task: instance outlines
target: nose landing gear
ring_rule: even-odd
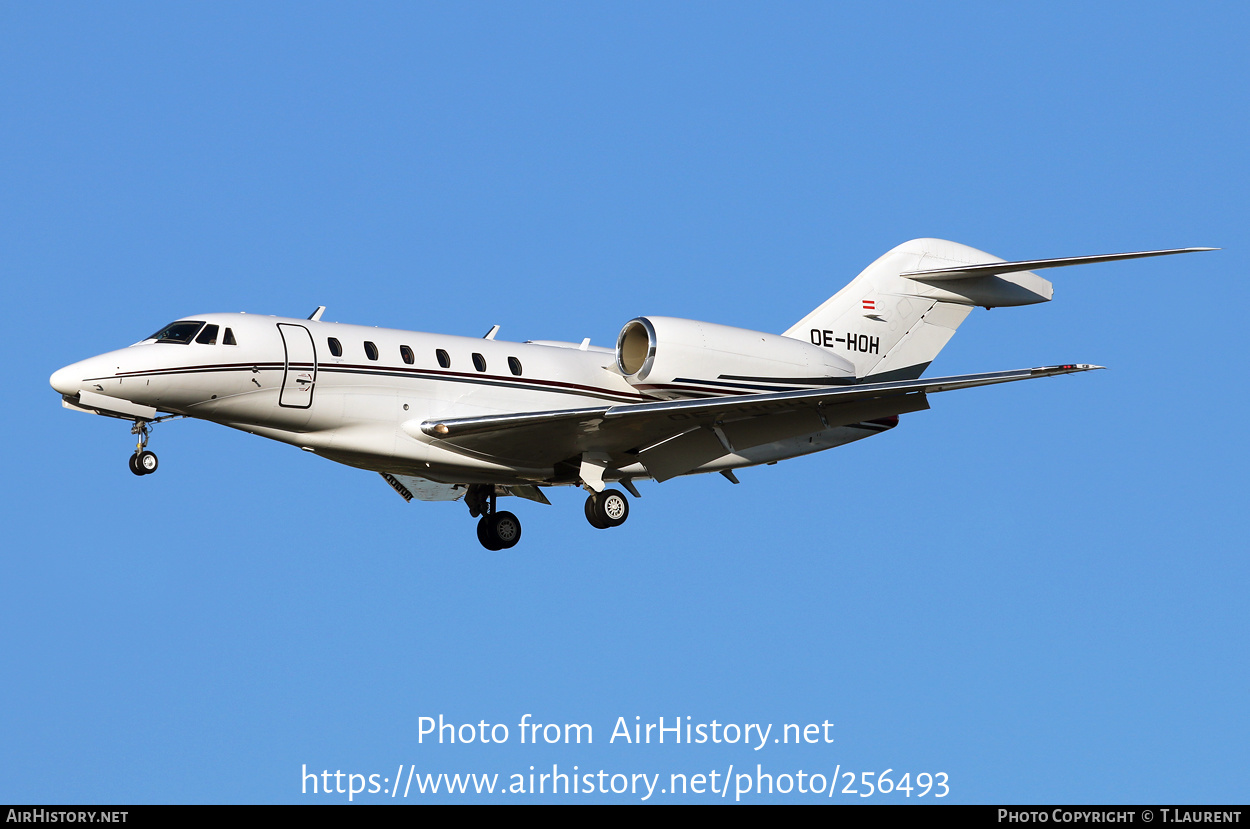
[[[129,465],[131,472],[138,476],[150,474],[157,470],[159,463],[156,453],[146,450],[149,437],[149,427],[146,421],[136,420],[130,433],[138,436],[136,448],[129,460]]]

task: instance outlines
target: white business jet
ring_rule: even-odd
[[[512,548],[522,535],[516,515],[496,509],[496,497],[510,495],[546,504],[543,486],[581,486],[589,492],[584,515],[595,528],[606,529],[625,523],[630,504],[612,482],[639,497],[634,481],[717,471],[736,484],[734,470],[821,451],[890,430],[903,414],[928,409],[930,393],[1086,371],[1099,366],[1072,364],[920,380],[924,371],[974,307],[1020,306],[1051,300],[1052,285],[1031,270],[1207,250],[1195,248],[1009,262],[959,243],[917,238],[886,253],[834,296],[779,335],[669,317],[639,317],[624,324],[614,349],[554,341],[496,341],[497,325],[481,339],[323,322],[321,307],[306,319],[238,314],[204,314],[177,320],[139,343],[61,368],[49,380],[69,409],[131,420],[138,443],[129,468],[140,477],[156,471],[159,460],[147,447],[150,424],[174,417],[199,418],[286,443],[337,462],[379,473],[405,500],[465,500],[486,549]]]

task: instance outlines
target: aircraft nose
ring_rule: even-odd
[[[73,395],[79,390],[82,377],[79,362],[60,369],[52,374],[50,378],[50,384],[55,390],[63,395]]]

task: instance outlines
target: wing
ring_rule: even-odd
[[[929,408],[926,396],[931,393],[1087,371],[1101,366],[1077,364],[998,372],[773,393],[486,416],[404,423],[405,431],[435,438],[440,447],[521,467],[553,467],[562,463],[582,464],[585,455],[603,466],[619,468],[641,461],[656,480],[664,480],[689,471],[727,453],[834,428]]]

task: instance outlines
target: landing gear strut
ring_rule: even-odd
[[[521,536],[521,524],[518,518],[509,511],[496,511],[496,497],[494,485],[470,485],[464,499],[473,517],[480,516],[477,527],[477,535],[480,542],[486,549],[496,551],[511,548],[517,544]]]
[[[585,514],[589,523],[597,529],[606,529],[622,525],[628,517],[629,511],[629,505],[623,493],[614,489],[607,489],[602,492],[590,494],[585,503]]]
[[[129,465],[131,472],[138,476],[150,474],[157,470],[159,464],[156,453],[145,450],[149,439],[149,427],[146,421],[136,420],[130,433],[138,436],[136,448],[129,460]]]

